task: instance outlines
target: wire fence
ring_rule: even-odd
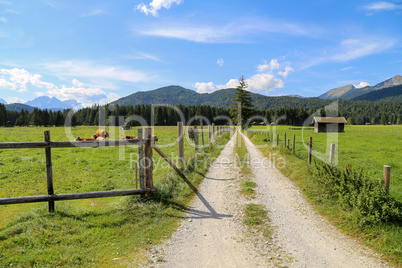
[[[289,137],[289,141],[287,146],[283,146],[284,138],[282,135],[282,140],[277,141],[278,136],[277,132],[276,134],[271,136],[269,132],[253,131],[246,131],[255,135],[262,135],[266,137],[268,142],[271,142],[275,147],[278,143],[278,147],[279,146],[285,147],[293,151],[295,156],[308,162],[309,148],[310,143],[305,141],[295,140],[294,146],[293,143],[293,137]],[[335,163],[330,163],[336,166],[342,168],[339,162],[347,164],[357,165],[367,172],[371,172],[378,173],[379,176],[384,174],[384,170],[381,170],[371,164],[363,162],[357,159],[351,157],[345,154],[340,152],[339,149],[334,149],[333,153],[336,159],[338,159],[338,165],[335,165]],[[329,157],[330,153],[328,149],[318,145],[312,142],[312,157],[313,157],[326,163],[329,163]],[[393,172],[387,172],[393,177],[402,178],[402,174],[400,174]],[[390,192],[402,195],[402,192],[391,189],[389,189]],[[323,157],[327,157],[324,160]],[[295,147],[293,150],[293,146]]]

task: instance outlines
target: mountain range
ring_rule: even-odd
[[[230,107],[235,96],[235,88],[222,89],[211,93],[198,93],[193,90],[188,89],[178,86],[168,86],[149,91],[137,92],[112,102],[111,104],[122,105],[140,105],[159,104],[182,105],[186,106],[191,105],[209,105],[215,107],[219,107],[226,108]],[[304,98],[285,96],[272,97],[254,93],[250,93],[255,108],[260,110],[272,108],[284,108],[297,107],[309,109],[317,109],[330,103],[332,100],[324,100],[317,98]]]
[[[398,75],[379,83],[374,86],[358,87],[352,84],[347,85],[330,90],[323,94],[318,97],[324,99],[335,99],[340,98],[350,100],[354,99],[358,97],[369,93],[375,91],[400,85],[402,85],[402,76]]]
[[[304,98],[298,95],[288,96],[267,96],[250,92],[253,102],[255,108],[261,110],[270,109],[291,108],[319,109],[331,103],[335,99],[341,99],[353,101],[392,102],[402,102],[402,76],[397,75],[374,86],[358,87],[352,85],[348,85],[332,89],[318,97]],[[222,89],[211,93],[204,93],[200,94],[193,90],[187,89],[180,86],[167,86],[158,89],[147,91],[141,91],[134,93],[110,103],[118,105],[139,105],[162,104],[180,105],[189,106],[209,105],[215,107],[221,107],[226,108],[230,107],[235,96],[235,88]],[[74,100],[61,101],[54,97],[42,96],[23,104],[19,103],[8,104],[1,98],[0,103],[6,104],[6,109],[16,111],[26,110],[32,112],[35,107],[42,109],[54,110],[60,110],[73,108],[78,110],[83,106]]]
[[[20,111],[23,109],[32,112],[34,108],[46,109],[55,111],[59,110],[70,109],[72,108],[77,109],[83,108],[83,106],[75,100],[70,99],[72,100],[61,101],[54,97],[42,96],[34,99],[23,104],[19,103],[6,104],[6,110]]]

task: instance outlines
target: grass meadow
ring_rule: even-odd
[[[387,165],[391,166],[391,173],[390,194],[402,203],[402,125],[396,125],[384,126],[382,125],[370,125],[366,126],[345,126],[345,133],[314,133],[314,127],[275,126],[277,127],[255,126],[250,129],[252,131],[260,131],[269,132],[269,141],[266,142],[272,144],[271,137],[271,133],[274,133],[274,144],[276,144],[275,134],[279,134],[279,145],[283,147],[284,141],[284,133],[286,132],[287,139],[290,139],[290,148],[292,148],[293,134],[296,134],[296,154],[304,159],[308,159],[308,145],[309,137],[312,137],[313,145],[313,154],[320,159],[328,161],[330,144],[335,143],[335,162],[338,166],[343,167],[350,164],[356,169],[361,169],[368,173],[374,178],[379,180],[383,180],[383,166]]]
[[[41,267],[76,266],[93,267],[136,266],[145,260],[147,249],[167,238],[177,229],[180,219],[194,195],[189,186],[178,177],[169,165],[154,151],[154,186],[158,188],[158,192],[142,200],[137,196],[88,199],[55,202],[55,214],[48,213],[47,203],[37,203],[0,206],[0,267]],[[137,160],[138,152],[137,145],[124,147],[68,148],[52,149],[54,189],[55,194],[126,189],[135,189],[134,164]],[[0,150],[0,198],[39,195],[47,195],[45,149],[14,149],[12,150]],[[0,128],[0,142],[44,141],[44,130],[50,130],[51,141],[71,141],[78,136],[90,138],[99,127],[48,128],[36,127],[16,128]],[[192,145],[186,138],[184,150],[186,166],[181,168],[193,185],[198,187],[209,167],[229,138],[229,133],[225,133],[222,137],[217,138],[214,146],[207,146],[196,153]],[[155,127],[152,133],[158,136],[157,146],[174,162],[177,158],[177,127]],[[119,139],[122,134],[137,136],[137,128],[123,131],[118,128],[106,128],[111,134],[111,138]],[[207,133],[204,133],[206,145],[208,142]]]
[[[247,134],[254,144],[260,147],[265,156],[275,162],[282,173],[296,183],[310,202],[321,214],[326,216],[332,223],[345,233],[351,235],[376,251],[386,260],[397,267],[402,266],[402,176],[402,165],[401,161],[402,145],[402,126],[346,126],[345,133],[327,135],[320,133],[314,133],[314,129],[310,127],[303,129],[298,127],[278,126],[275,130],[279,137],[280,146],[276,146],[276,141],[272,142],[266,135],[266,131],[272,132],[274,128],[253,127],[251,131],[265,131],[263,134],[251,133]],[[339,170],[330,166],[325,167],[330,173],[323,172],[321,161],[316,162],[317,157],[313,157],[313,165],[307,165],[307,148],[303,146],[303,142],[307,142],[310,135],[313,140],[313,150],[321,159],[328,160],[329,156],[325,149],[332,142],[336,143]],[[391,165],[391,182],[389,196],[385,191],[383,185],[383,165]],[[284,131],[291,140],[290,149],[292,144],[293,134],[296,133],[296,155],[283,146]],[[352,169],[344,167],[350,164],[352,165]],[[321,173],[316,171],[321,169]],[[386,218],[391,214],[391,218]]]

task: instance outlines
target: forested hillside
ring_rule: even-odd
[[[229,108],[225,108],[213,107],[208,105],[194,106],[187,106],[179,105],[174,108],[166,106],[155,106],[153,109],[151,105],[122,106],[116,105],[96,106],[81,109],[75,112],[70,110],[59,111],[55,112],[36,108],[31,112],[23,110],[21,112],[13,111],[7,111],[4,105],[0,103],[0,126],[5,126],[7,122],[20,126],[27,126],[31,125],[36,126],[60,126],[64,125],[65,119],[69,113],[74,116],[69,121],[73,125],[100,125],[99,118],[106,118],[105,125],[123,125],[125,120],[134,115],[144,118],[147,124],[162,125],[176,125],[177,122],[183,120],[188,124],[188,121],[195,116],[202,116],[212,123],[223,124],[228,120],[222,119],[216,120],[215,117],[220,116],[230,117]],[[263,117],[269,122],[275,121],[280,117],[285,117],[276,123],[291,125],[301,125],[305,124],[305,120],[311,115],[328,116],[344,116],[352,124],[382,124],[390,122],[393,124],[402,124],[402,103],[366,102],[340,101],[338,107],[338,111],[327,111],[323,106],[319,109],[293,108],[265,109],[256,109],[254,114]],[[128,121],[129,126],[139,125],[138,121]],[[152,108],[154,115],[154,122],[151,121]],[[181,111],[183,118],[178,114],[177,109]],[[260,119],[256,119],[252,121],[263,121]],[[192,121],[191,124],[197,123],[197,121]],[[122,117],[122,122],[118,119]]]
[[[397,85],[399,86],[395,86],[378,90],[370,92],[352,99],[352,100],[356,101],[361,100],[365,100],[375,102],[402,102],[402,85]]]

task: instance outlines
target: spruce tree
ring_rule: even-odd
[[[240,127],[244,129],[246,126],[247,120],[250,119],[253,114],[254,110],[253,101],[249,91],[245,90],[248,86],[243,76],[239,80],[239,86],[235,90],[235,98],[233,99],[232,106],[230,113],[235,124]]]

